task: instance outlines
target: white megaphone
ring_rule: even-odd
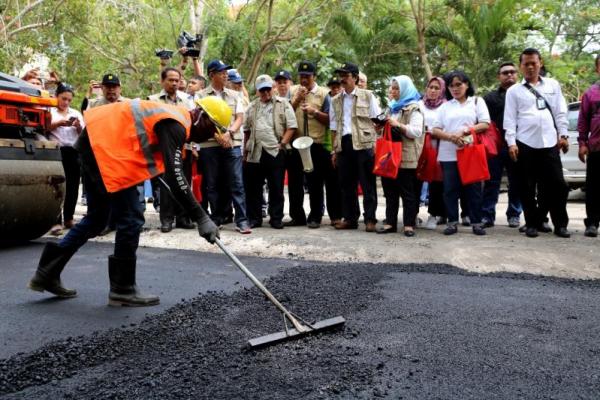
[[[314,168],[311,156],[310,148],[313,143],[313,139],[308,136],[303,136],[298,138],[293,141],[292,146],[299,151],[301,158],[304,172],[308,173],[313,171]]]

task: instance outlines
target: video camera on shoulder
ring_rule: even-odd
[[[155,51],[155,55],[160,58],[163,59],[168,59],[172,58],[173,54],[173,51],[165,49],[156,49]]]
[[[183,31],[177,39],[177,45],[179,49],[184,48],[187,50],[183,54],[184,56],[196,58],[200,56],[200,45],[203,38],[201,34],[197,34],[194,36],[187,32]]]

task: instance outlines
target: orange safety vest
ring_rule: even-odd
[[[190,138],[191,118],[188,110],[184,107],[167,105],[158,102],[136,99],[130,101],[118,102],[89,109],[84,114],[85,123],[89,138],[103,181],[108,192],[113,193],[140,183],[163,173],[165,169],[162,154],[158,146],[158,139],[154,131],[154,126],[159,122],[166,119],[172,119],[183,125],[186,130],[186,139]]]

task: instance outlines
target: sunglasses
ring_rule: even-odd
[[[503,75],[512,75],[517,74],[517,71],[515,70],[504,70],[506,71],[501,71],[500,74]]]
[[[262,93],[268,92],[272,90],[272,88],[266,87],[264,88],[259,89],[259,92]]]

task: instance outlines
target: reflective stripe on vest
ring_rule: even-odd
[[[162,104],[150,101],[136,99],[128,102],[110,104],[89,110],[84,115],[89,138],[106,188],[110,192],[115,192],[142,182],[164,172],[164,165],[162,155],[158,147],[158,138],[153,130],[156,124],[166,119],[172,119],[182,125],[186,130],[186,138],[190,138],[191,118],[188,111],[184,108]]]

